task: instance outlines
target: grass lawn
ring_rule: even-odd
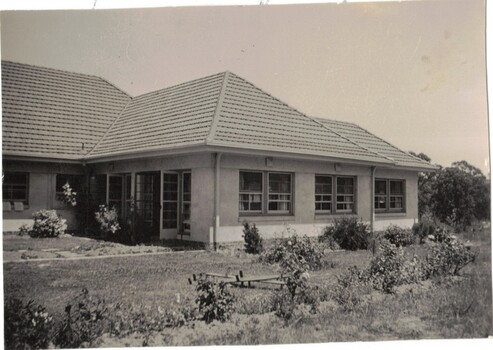
[[[271,313],[249,315],[235,313],[231,321],[222,324],[214,322],[208,325],[198,320],[194,325],[168,330],[153,336],[148,345],[258,344],[428,338],[462,338],[485,337],[492,333],[491,282],[491,248],[489,230],[468,237],[480,253],[475,262],[464,268],[460,277],[436,280],[402,287],[394,294],[371,293],[368,302],[351,312],[346,312],[333,301],[323,302],[319,313],[314,315],[302,315],[286,323]],[[109,303],[121,302],[146,306],[150,308],[164,307],[175,300],[178,293],[183,298],[195,299],[194,286],[189,284],[187,279],[194,273],[208,272],[235,273],[241,269],[247,275],[263,275],[277,272],[277,266],[260,264],[254,256],[227,251],[211,252],[196,252],[191,251],[147,256],[126,256],[103,259],[72,261],[57,260],[45,262],[4,263],[4,296],[35,300],[45,306],[50,313],[60,316],[67,302],[86,287],[91,294],[104,299]],[[325,254],[326,268],[311,273],[310,283],[326,288],[335,283],[337,275],[354,265],[362,266],[368,263],[372,256],[370,251],[342,251]],[[73,238],[66,241],[54,239],[27,239],[21,243],[9,244],[4,236],[4,252],[9,249],[26,249],[60,244],[69,249],[71,244],[80,245],[79,238]],[[274,287],[252,288],[230,288],[245,311],[247,301],[261,300],[267,294],[273,292]],[[142,345],[141,335],[125,339],[103,337],[102,346]],[[420,253],[426,247],[416,245],[410,248]]]

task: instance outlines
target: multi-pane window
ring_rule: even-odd
[[[239,209],[240,213],[252,213],[265,214],[269,213],[288,214],[292,213],[292,202],[293,198],[292,189],[292,174],[288,173],[248,171],[241,171],[239,182]],[[267,184],[265,187],[264,182]]]
[[[345,176],[317,175],[315,177],[315,211],[318,213],[353,213],[355,210],[355,177]]]
[[[336,198],[336,212],[347,213],[352,213],[354,209],[354,177],[337,177],[337,184],[336,189],[337,187]]]
[[[20,172],[5,172],[3,180],[3,202],[22,202],[26,205],[28,205],[29,179],[29,174]]]
[[[70,187],[74,192],[81,193],[86,186],[85,181],[86,183],[86,178],[84,175],[66,174],[56,174],[56,199],[60,201],[64,200],[64,193],[63,186],[68,183]]]
[[[275,212],[290,213],[291,209],[292,188],[291,185],[291,174],[281,173],[269,173],[268,176],[269,185],[268,204],[268,212]]]
[[[239,197],[239,208],[240,212],[255,212],[262,213],[263,184],[263,172],[240,172]]]
[[[162,206],[163,210],[163,229],[176,229],[178,226],[178,173],[163,173],[163,202]]]
[[[332,204],[333,198],[332,194],[333,192],[332,186],[333,186],[332,176],[315,176],[315,210],[318,212],[328,212],[328,213],[332,212],[332,208],[333,208]]]
[[[385,211],[405,211],[405,184],[404,180],[378,179],[375,182],[375,210],[380,212]]]

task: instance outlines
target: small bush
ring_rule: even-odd
[[[107,316],[107,308],[104,301],[100,300],[89,295],[89,292],[84,288],[81,293],[72,300],[65,308],[65,314],[63,319],[58,326],[54,341],[55,345],[64,348],[93,347],[95,340],[103,334],[104,326],[104,321]]]
[[[245,243],[245,252],[253,254],[260,254],[263,250],[263,239],[262,239],[258,229],[254,222],[251,226],[248,222],[243,222],[243,236]]]
[[[20,236],[24,236],[30,234],[28,233],[32,230],[32,226],[30,225],[25,224],[21,226],[20,226],[18,231],[18,235]]]
[[[16,298],[5,300],[4,309],[4,325],[5,347],[8,349],[44,349],[48,348],[52,334],[51,329],[53,324],[53,320],[52,316],[48,314],[43,306],[35,304],[32,299],[26,303]]]
[[[346,216],[335,220],[333,226],[327,226],[323,231],[321,240],[329,240],[331,236],[342,249],[350,250],[367,249],[369,245],[370,231],[369,226],[353,216]]]
[[[442,243],[448,241],[449,241],[452,236],[450,232],[450,231],[443,227],[440,227],[436,229],[434,234],[428,237],[433,241],[435,242]]]
[[[196,299],[196,303],[198,306],[198,311],[201,315],[203,320],[207,323],[217,320],[223,322],[229,319],[234,309],[234,304],[235,298],[229,291],[226,284],[224,282],[216,283],[207,279],[199,279],[197,285],[196,290],[198,294]]]
[[[476,253],[472,251],[457,239],[451,238],[449,236],[449,239],[445,240],[433,247],[430,253],[426,257],[423,266],[424,273],[427,278],[435,276],[446,275],[458,275],[460,270],[470,263],[474,261],[476,256]]]
[[[380,247],[380,252],[370,261],[369,272],[370,278],[374,288],[387,293],[392,293],[395,286],[397,286],[403,283],[402,274],[405,259],[402,248],[398,247],[391,243],[387,242],[383,242]]]
[[[316,270],[322,268],[322,262],[323,252],[321,247],[317,242],[313,242],[307,235],[300,237],[295,232],[292,232],[290,238],[276,240],[274,247],[264,252],[261,256],[261,261],[271,264],[278,263],[288,265],[294,263],[298,264],[301,263],[301,258],[307,265],[306,269],[311,270]]]
[[[104,237],[111,237],[121,230],[120,224],[118,218],[118,213],[115,207],[109,207],[105,205],[100,205],[98,210],[95,214],[95,218],[97,222],[100,226],[100,230]]]
[[[426,238],[431,235],[434,235],[435,233],[436,228],[434,223],[428,220],[421,220],[420,222],[416,223],[412,226],[412,230],[415,236],[417,236],[419,239],[420,244],[424,243],[425,238]]]
[[[28,229],[28,233],[31,237],[36,238],[49,238],[58,237],[59,235],[64,233],[67,228],[66,221],[65,219],[61,219],[57,214],[55,210],[40,210],[33,213],[34,222],[32,228]]]
[[[393,244],[398,247],[403,247],[411,245],[415,243],[415,238],[412,231],[404,229],[398,226],[394,225],[389,225],[383,233],[383,237]]]
[[[362,301],[362,296],[368,293],[371,288],[368,283],[368,276],[367,271],[361,270],[355,266],[350,268],[337,277],[337,283],[332,294],[333,299],[342,307],[344,311],[349,312],[353,311]]]

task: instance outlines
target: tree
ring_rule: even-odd
[[[432,184],[432,192],[431,201],[433,214],[443,222],[447,222],[458,228],[464,228],[472,223],[473,220],[484,220],[490,218],[490,185],[489,181],[482,173],[479,169],[464,161],[452,163],[452,167],[446,168],[438,172],[436,178]]]
[[[431,199],[433,191],[433,184],[436,177],[436,173],[432,172],[420,172],[418,175],[418,214],[420,218],[426,215],[431,215]],[[410,154],[425,161],[429,163],[431,162],[431,158],[423,153],[416,154],[415,152],[409,151]]]

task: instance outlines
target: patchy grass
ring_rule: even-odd
[[[491,245],[489,231],[485,229],[480,232],[466,233],[478,255],[475,262],[465,267],[459,277],[449,277],[398,287],[395,294],[370,293],[352,312],[348,312],[330,299],[331,286],[337,282],[335,277],[353,265],[361,267],[367,265],[373,254],[369,251],[341,251],[324,254],[324,269],[311,273],[310,284],[319,285],[325,295],[319,313],[314,315],[302,312],[287,323],[273,314],[265,302],[272,293],[274,288],[230,288],[238,299],[237,311],[229,322],[206,324],[198,320],[192,325],[153,334],[149,340],[149,345],[189,345],[293,343],[435,338],[481,338],[493,334],[491,314]],[[130,256],[91,260],[12,263],[4,263],[4,288],[6,297],[17,297],[25,300],[33,299],[45,306],[49,312],[59,318],[67,302],[84,287],[88,288],[92,295],[103,298],[109,303],[121,302],[154,308],[171,304],[179,293],[182,298],[195,299],[195,285],[188,285],[188,276],[202,272],[235,273],[241,269],[247,276],[276,273],[277,267],[259,263],[256,257],[236,252],[192,252],[171,253],[164,255]],[[135,334],[122,339],[104,335],[100,346],[142,346],[142,334]],[[405,247],[409,251],[424,256],[427,244]],[[4,236],[4,249],[14,246],[28,248],[25,241],[5,246],[6,240]],[[56,240],[32,240],[33,244],[60,243]]]

